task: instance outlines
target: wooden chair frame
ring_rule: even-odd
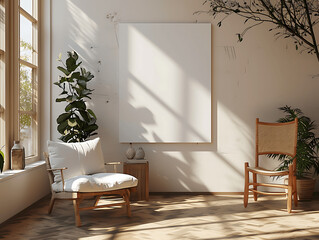
[[[293,196],[295,206],[298,206],[298,202],[296,182],[296,174],[295,176],[296,168],[296,161],[297,163],[296,154],[297,141],[298,125],[298,121],[297,117],[294,121],[285,123],[272,123],[260,122],[258,118],[256,120],[256,138],[255,161],[255,168],[250,168],[248,162],[245,163],[245,176],[244,199],[244,207],[246,208],[248,204],[248,195],[249,191],[253,192],[254,200],[257,202],[258,194],[269,195],[287,195],[287,212],[291,214],[292,206],[292,198]],[[285,152],[275,151],[277,152],[258,152],[258,125],[263,125],[278,126],[287,125],[290,124],[295,124],[294,143],[294,154],[289,154]],[[289,155],[293,158],[293,162],[289,166],[288,171],[270,171],[266,169],[259,167],[259,156],[268,154],[284,154]],[[281,176],[288,176],[288,184],[280,184],[258,183],[257,180],[257,176],[258,174],[266,176],[270,176],[274,177]],[[287,192],[270,192],[258,191],[257,188],[258,186],[281,188],[287,190]],[[249,173],[252,173],[253,177],[253,181],[251,184],[249,181]],[[254,186],[251,189],[250,186]]]
[[[100,208],[116,206],[125,206],[127,215],[129,217],[131,216],[130,201],[130,191],[136,191],[136,187],[127,188],[123,189],[109,191],[97,192],[68,192],[64,191],[60,192],[55,192],[51,187],[51,198],[48,210],[48,214],[51,214],[54,204],[56,200],[72,200],[73,202],[75,217],[75,222],[77,227],[81,227],[80,211]],[[63,171],[68,168],[52,169],[51,167],[48,153],[44,152],[44,156],[46,161],[47,169],[49,175],[49,179],[51,186],[54,182],[54,176],[53,171],[60,171],[61,173],[63,190],[64,188],[64,182]],[[123,202],[118,203],[98,205],[99,200],[103,196],[120,196],[123,198]],[[80,207],[80,203],[85,199],[91,198],[95,198],[93,206],[85,207]]]

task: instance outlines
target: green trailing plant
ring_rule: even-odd
[[[314,173],[318,175],[319,173],[319,160],[318,156],[319,142],[319,138],[316,137],[314,131],[316,127],[314,122],[308,117],[304,116],[303,112],[300,109],[291,107],[287,105],[278,109],[282,111],[287,114],[276,122],[282,123],[292,121],[296,118],[298,118],[298,123],[297,146],[296,157],[297,161],[296,166],[296,175],[298,179],[303,178],[309,176],[312,170],[314,170]],[[287,170],[293,160],[294,159],[286,155],[272,154],[267,156],[280,160],[280,164],[276,170]]]
[[[217,26],[221,27],[224,20],[233,14],[242,18],[245,25],[246,26],[242,32],[236,34],[241,42],[246,32],[259,25],[265,23],[269,23],[269,31],[274,31],[276,38],[282,37],[292,39],[297,50],[305,51],[316,56],[316,57],[319,62],[319,53],[316,32],[315,26],[319,23],[319,0],[234,0],[205,0],[203,4],[209,4],[210,7],[207,13],[218,19]]]
[[[59,98],[56,99],[56,102],[66,102],[68,103],[65,109],[65,113],[62,113],[57,119],[57,131],[63,135],[59,138],[64,142],[82,142],[91,136],[96,135],[95,131],[99,128],[96,123],[96,116],[92,110],[87,108],[85,98],[91,99],[90,96],[94,90],[87,88],[88,82],[92,80],[94,76],[84,68],[79,66],[83,63],[78,61],[78,54],[74,51],[72,52],[67,52],[68,57],[64,63],[61,59],[61,53],[59,56],[58,61],[62,63],[62,66],[56,67],[63,73],[59,77],[59,81],[53,83],[58,86],[62,91]]]
[[[2,172],[4,167],[4,154],[2,150],[4,147],[3,145],[0,150],[0,172]]]

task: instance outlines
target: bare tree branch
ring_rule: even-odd
[[[263,23],[270,23],[275,26],[268,30],[275,30],[275,37],[291,38],[293,40],[297,50],[301,47],[300,52],[307,50],[308,53],[316,55],[318,62],[319,60],[319,54],[318,45],[316,39],[316,34],[313,27],[319,23],[319,0],[205,0],[203,4],[209,4],[210,9],[206,12],[216,18],[221,16],[221,20],[217,24],[220,28],[223,21],[232,14],[234,14],[244,19],[244,23],[250,22],[249,26],[245,28],[242,32],[237,34],[239,41],[242,41],[245,33],[249,30]]]

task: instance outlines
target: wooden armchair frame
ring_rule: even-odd
[[[127,188],[116,190],[107,191],[99,192],[68,192],[64,191],[60,192],[56,192],[51,188],[51,198],[48,210],[48,214],[51,214],[54,204],[56,200],[72,200],[74,208],[76,224],[77,228],[81,226],[80,211],[100,208],[116,206],[125,206],[127,215],[129,217],[131,216],[130,201],[130,191],[136,191],[136,187]],[[44,155],[48,171],[49,179],[51,186],[54,182],[54,176],[53,171],[61,171],[62,184],[64,190],[64,182],[63,171],[67,169],[67,168],[52,169],[50,164],[49,157],[48,153],[44,152]],[[99,200],[103,196],[120,196],[123,198],[123,202],[118,203],[98,205]],[[94,197],[95,199],[93,206],[87,207],[80,207],[80,203],[85,199],[91,198]]]
[[[287,195],[287,210],[289,214],[292,209],[292,196],[296,207],[298,204],[296,181],[296,161],[297,163],[296,154],[297,143],[298,125],[298,118],[291,122],[281,123],[272,123],[260,122],[258,118],[256,120],[256,139],[255,162],[255,167],[249,167],[248,161],[245,164],[245,176],[244,199],[244,207],[246,208],[248,204],[248,193],[249,191],[253,192],[254,200],[257,202],[258,194],[269,195]],[[283,154],[291,156],[293,160],[292,164],[289,165],[289,169],[286,171],[273,171],[262,168],[259,163],[259,156],[268,154]],[[258,183],[257,178],[258,174],[265,176],[277,177],[278,176],[288,176],[288,184],[280,184]],[[258,186],[279,188],[287,190],[287,192],[266,192],[257,190]],[[271,142],[272,133],[268,134],[267,131],[271,132],[275,129],[281,131],[279,134],[275,135],[277,137],[277,141]],[[249,173],[252,173],[253,177],[253,182],[249,183]],[[278,150],[275,143],[282,146],[283,150]],[[264,140],[260,137],[263,133],[266,139]],[[283,131],[278,128],[285,128]],[[270,145],[268,146],[261,146],[263,145]],[[252,186],[252,188],[248,187]]]

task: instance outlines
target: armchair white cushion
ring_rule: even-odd
[[[137,179],[130,175],[118,173],[98,173],[91,175],[83,175],[75,177],[69,179],[64,182],[64,191],[69,192],[96,192],[111,191],[120,189],[133,187],[137,186]],[[61,182],[52,183],[52,187],[55,192],[59,192],[63,191],[63,186]]]

